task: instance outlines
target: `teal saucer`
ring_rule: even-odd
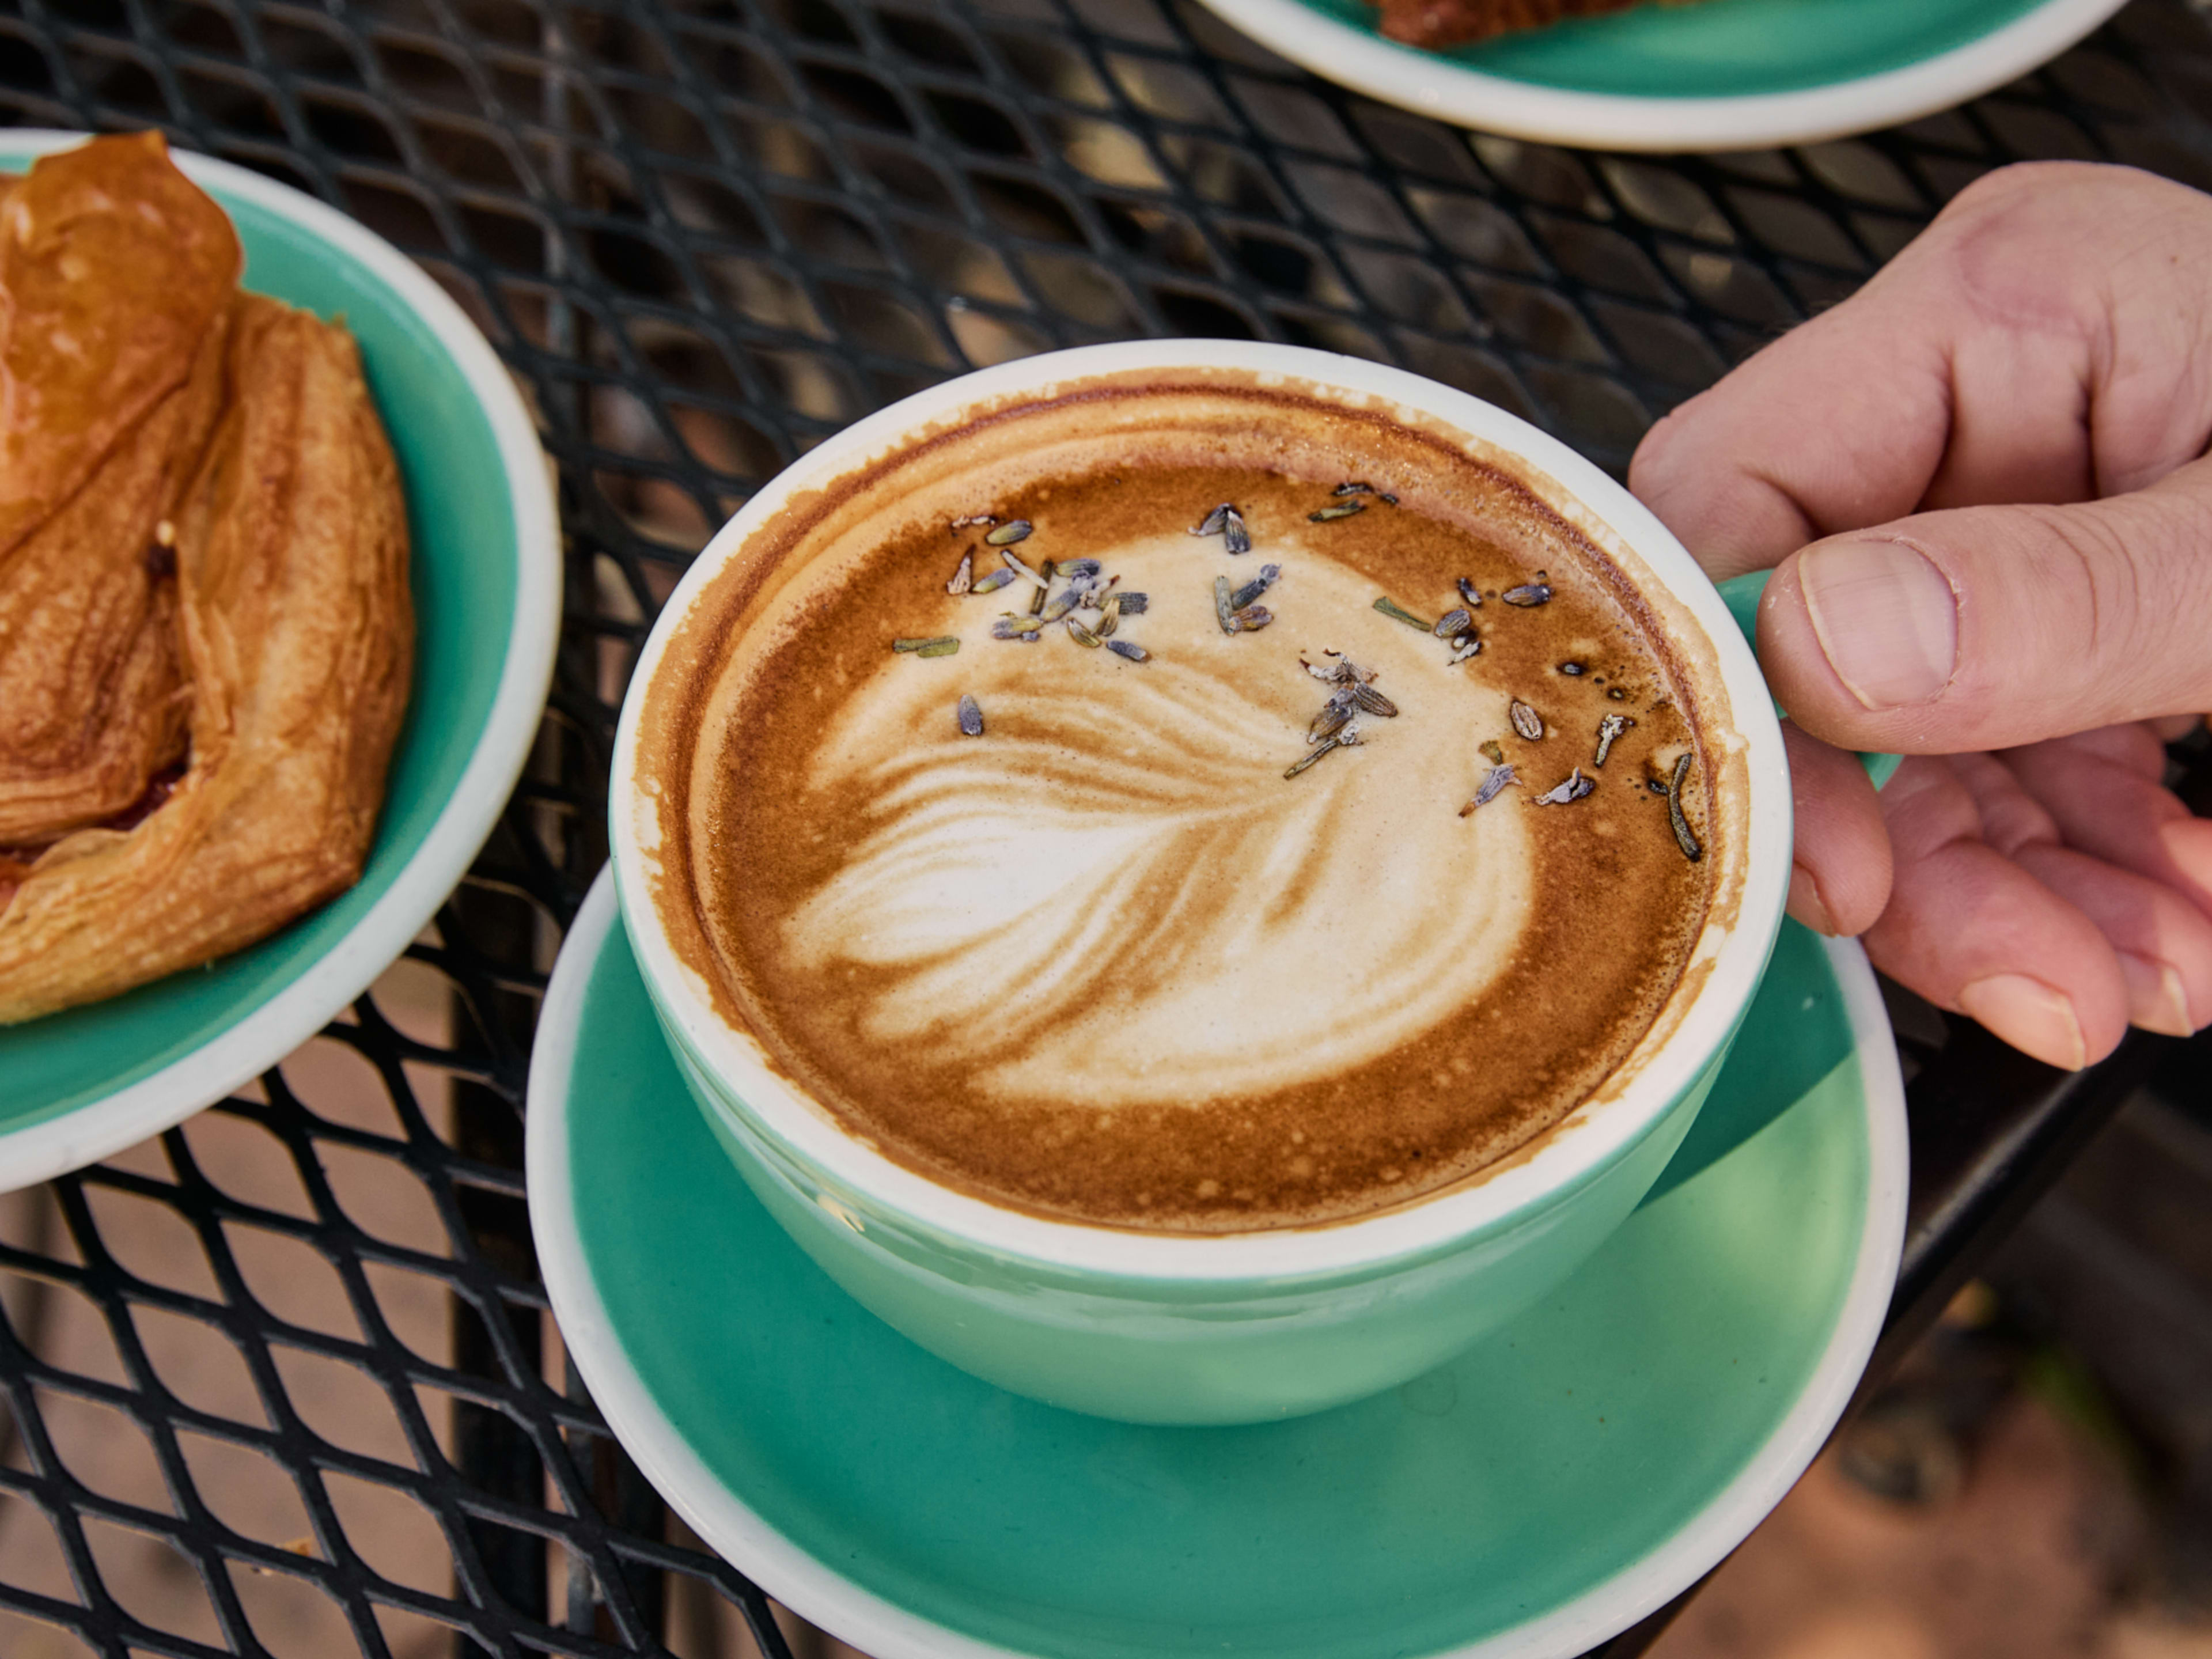
[[[1887,1023],[1863,952],[1787,925],[1730,1062],[1674,1162],[1632,1219],[1549,1301],[1442,1369],[1387,1395],[1305,1419],[1231,1429],[1145,1428],[1069,1413],[994,1389],[913,1346],[852,1302],[771,1222],[717,1147],[664,1048],[603,874],[575,922],[547,993],[530,1083],[527,1170],[538,1253],[566,1342],[608,1422],[653,1483],[701,1536],[793,1610],[879,1659],[1014,1654],[1078,1659],[1242,1654],[1289,1659],[1575,1655],[1631,1624],[1700,1577],[1750,1531],[1796,1480],[1832,1428],[1868,1357],[1895,1278],[1905,1212],[1905,1139],[1901,1085]]]

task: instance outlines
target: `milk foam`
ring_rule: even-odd
[[[1221,542],[1173,535],[1081,550],[1151,601],[1122,630],[1153,653],[1143,665],[1079,646],[1056,626],[1035,645],[993,641],[990,620],[1030,591],[944,600],[934,618],[901,613],[901,632],[957,634],[958,654],[927,661],[889,654],[840,697],[804,774],[807,788],[872,802],[848,855],[782,924],[782,944],[797,967],[863,984],[858,1035],[963,1071],[979,1093],[1083,1106],[1205,1105],[1212,1096],[1255,1096],[1339,1076],[1403,1046],[1476,1001],[1513,961],[1532,915],[1534,810],[1511,790],[1465,819],[1457,811],[1487,769],[1475,745],[1506,726],[1506,697],[1471,665],[1450,667],[1443,642],[1373,611],[1373,582],[1293,543],[1270,545],[1285,574],[1267,601],[1279,619],[1263,633],[1224,636],[1214,617],[1212,578],[1249,580],[1263,557],[1224,556]],[[1328,690],[1299,665],[1333,648],[1373,669],[1400,715],[1359,720],[1362,742],[1285,781]],[[982,706],[986,736],[963,738],[952,714],[963,691]]]
[[[1149,1230],[1224,1232],[1348,1220],[1474,1179],[1609,1085],[1666,1021],[1702,927],[1732,915],[1741,855],[1741,760],[1700,741],[1713,685],[1699,656],[1685,674],[1665,592],[1645,593],[1632,558],[1553,510],[1515,469],[1446,430],[1233,374],[1115,379],[970,412],[792,495],[734,551],[665,648],[638,715],[638,783],[664,830],[652,896],[670,945],[771,1070],[837,1126],[927,1178],[1036,1213]],[[1030,587],[952,598],[944,589],[964,548],[994,568],[971,514],[1029,519],[1028,562],[1095,557],[1152,603],[1117,635],[1152,653],[1142,664],[1082,646],[1055,625],[1035,645],[989,638],[1000,611],[1026,612]],[[1370,668],[1400,716],[1360,719],[1364,743],[1284,781],[1330,690],[1298,665],[1334,647]],[[1541,608],[1483,607],[1481,654],[1455,668],[1443,643],[1371,608],[1379,592],[1431,616],[1466,581],[1492,594],[1540,577],[1557,591]],[[1283,567],[1264,632],[1224,635],[1214,620],[1213,578],[1247,582],[1271,561]],[[1702,756],[1684,805],[1708,855],[1686,860],[1658,793],[1683,745]],[[1237,501],[1255,543],[1244,557],[1184,531],[1218,501]],[[1346,478],[1389,491],[1353,518],[1310,521]],[[1521,786],[1460,817],[1490,767],[1486,744],[1518,767]],[[1530,805],[1579,765],[1595,788],[1568,807]],[[951,634],[954,656],[893,653],[892,639]],[[1632,723],[1594,772],[1600,724],[1617,714]],[[981,705],[984,734],[962,737],[954,710],[964,693]],[[1540,709],[1540,738],[1513,728],[1510,696]]]

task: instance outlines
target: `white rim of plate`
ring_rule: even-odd
[[[2125,0],[2052,0],[1978,39],[1900,69],[1790,92],[1717,97],[1647,97],[1543,87],[1486,73],[1324,16],[1299,0],[1201,0],[1209,9],[1268,49],[1326,80],[1418,113],[1474,129],[1547,143],[1649,152],[1718,150],[1820,142],[1903,123],[1957,105],[2024,75],[2076,43],[2118,9]]]
[[[1038,1659],[959,1632],[896,1606],[809,1554],[720,1481],[670,1421],[615,1335],[575,1228],[565,1115],[586,984],[619,915],[610,872],[603,868],[576,917],[557,959],[541,1012],[527,1090],[526,1168],[533,1238],[550,1303],[567,1346],[606,1421],[650,1481],[703,1540],[801,1617],[880,1659]],[[1562,1607],[1517,1627],[1428,1659],[1563,1659],[1628,1628],[1698,1580],[1758,1527],[1811,1464],[1842,1413],[1870,1356],[1893,1291],[1904,1236],[1908,1154],[1903,1085],[1888,1018],[1866,955],[1854,939],[1823,940],[1861,1062],[1869,1147],[1869,1197],[1859,1254],[1836,1324],[1811,1377],[1781,1423],[1742,1470],[1667,1543]]]
[[[489,714],[458,783],[416,851],[363,917],[294,981],[251,1012],[161,1069],[104,1097],[0,1135],[0,1191],[28,1186],[86,1165],[172,1127],[261,1073],[313,1036],[401,955],[458,884],[491,833],[527,757],[550,688],[560,617],[562,576],[555,496],[535,427],[504,366],[475,325],[434,282],[392,246],[331,207],[252,171],[196,152],[172,151],[179,167],[198,183],[222,190],[280,216],[373,271],[412,309],[465,378],[493,430],[514,514],[517,593],[503,667]],[[0,160],[25,160],[86,142],[93,133],[23,129],[0,134]]]

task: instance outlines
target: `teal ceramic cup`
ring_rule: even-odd
[[[645,985],[683,1073],[720,1143],[770,1213],[836,1281],[892,1327],[944,1358],[1009,1390],[1082,1412],[1149,1424],[1230,1424],[1297,1415],[1364,1396],[1424,1374],[1553,1289],[1632,1212],[1688,1131],[1759,981],[1782,920],[1790,868],[1790,791],[1778,724],[1755,662],[1723,599],[1667,530],[1619,485],[1564,446],[1495,407],[1403,371],[1319,352],[1252,343],[1170,341],[1088,347],[987,369],[905,400],[830,440],[765,489],[717,536],[672,597],[641,658],[618,732],[611,798],[612,856],[620,907]],[[1244,372],[1295,382],[1310,394],[1448,427],[1476,454],[1509,468],[1620,568],[1660,622],[1699,701],[1714,882],[1707,925],[1686,972],[1641,1043],[1589,1100],[1534,1143],[1455,1187],[1351,1222],[1219,1237],[1142,1232],[1059,1221],[1000,1206],[930,1181],[848,1133],[778,1071],[757,1041],[720,1012],[711,989],[674,945],[655,896],[665,877],[652,720],[641,715],[682,618],[719,571],[773,526],[788,505],[976,407],[1060,395],[1098,375],[1179,370]]]

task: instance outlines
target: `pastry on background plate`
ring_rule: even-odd
[[[239,246],[223,212],[173,167],[158,135],[105,139],[40,161],[0,199],[0,1025],[105,997],[249,945],[356,882],[368,856],[410,678],[413,630],[404,502],[391,450],[348,331],[270,299],[238,292]]]
[[[1413,46],[1437,48],[1476,43],[1502,35],[1541,27],[1570,18],[1595,15],[1628,9],[1643,0],[1379,0],[1382,32],[1389,38]]]

